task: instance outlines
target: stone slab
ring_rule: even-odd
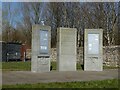
[[[77,32],[76,28],[65,28],[61,27],[57,29],[57,70],[60,71],[76,71],[76,58],[77,60],[76,55],[77,57],[76,48],[76,38]]]
[[[43,25],[45,26],[41,25],[33,25],[32,30],[32,53],[31,57],[32,55],[31,66],[31,71],[34,72],[49,72],[50,70],[50,57],[51,51],[50,53],[51,47],[51,28],[52,27],[48,26]],[[47,38],[43,38],[39,35],[43,35],[39,33],[41,32],[42,34],[43,32],[44,31],[48,31],[48,41],[47,47],[48,47],[47,53],[43,54],[45,53],[41,53],[41,51],[42,51],[40,47],[43,45],[40,43],[43,43],[39,40],[43,40],[47,39]],[[45,35],[43,36],[45,37]]]
[[[84,40],[84,70],[87,71],[102,71],[103,69],[103,30],[101,29],[85,29]]]

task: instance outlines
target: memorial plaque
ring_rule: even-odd
[[[99,34],[88,34],[88,54],[99,54]]]
[[[40,54],[48,54],[49,50],[48,49],[48,30],[40,30]]]

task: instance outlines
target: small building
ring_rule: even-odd
[[[7,45],[5,41],[0,41],[0,50],[1,48],[0,53],[0,58],[1,56],[0,61],[6,61],[7,59]]]
[[[1,57],[0,61],[24,61],[32,59],[31,58],[31,51],[30,47],[25,44],[13,42],[10,42],[0,41],[0,57]]]
[[[21,60],[21,46],[22,44],[21,43],[9,42],[7,44],[7,61],[17,60]]]
[[[30,46],[26,45],[27,44],[22,44],[21,49],[21,60],[24,61],[32,59],[31,58],[31,51]]]

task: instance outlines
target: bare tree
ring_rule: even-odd
[[[7,7],[3,10],[3,36],[5,41],[14,41],[18,40],[22,42],[22,43],[26,43],[29,45],[31,45],[31,41],[32,35],[31,37],[32,29],[32,25],[35,24],[41,24],[41,21],[44,21],[45,25],[47,25],[51,26],[52,34],[52,46],[55,47],[56,45],[56,40],[57,32],[56,32],[58,27],[68,27],[73,28],[73,27],[77,28],[78,36],[78,46],[83,46],[83,40],[84,32],[85,28],[102,28],[104,33],[104,45],[113,45],[120,44],[119,41],[120,40],[119,37],[118,33],[120,33],[119,30],[119,14],[119,10],[118,8],[119,6],[117,2],[107,3],[109,2],[103,2],[99,3],[99,2],[90,3],[84,2],[85,3],[71,2],[51,2],[53,3],[45,2],[36,2],[34,3],[28,2],[24,3],[19,3],[22,5],[21,6],[19,10],[15,9],[15,12],[11,11],[11,4],[4,5]],[[14,18],[18,12],[19,12],[21,19],[15,22]],[[13,23],[16,23],[16,27],[15,28]]]

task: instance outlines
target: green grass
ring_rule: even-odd
[[[29,61],[25,62],[2,62],[2,70],[5,71],[30,71],[31,69],[31,62]],[[52,66],[51,70],[56,70],[57,68],[57,63],[55,62],[51,62],[51,66]],[[83,65],[82,65],[78,63],[77,64],[77,70],[83,70]],[[118,67],[105,66],[102,68],[107,69],[117,69]]]
[[[2,62],[0,62],[0,69],[2,69]]]
[[[29,61],[27,62],[3,62],[2,65],[2,70],[5,71],[30,71],[31,69],[31,62]],[[51,62],[51,66],[52,66],[51,70],[56,70],[57,68],[57,63],[55,62]],[[82,68],[80,64],[78,62],[77,64],[77,70],[82,70]]]
[[[56,70],[57,68],[57,62],[51,62],[52,70]],[[78,63],[77,64],[77,70],[82,70],[83,65],[82,65]]]
[[[31,68],[31,62],[27,61],[29,62],[3,62],[2,65],[2,70],[5,71],[3,70],[10,71],[22,71],[20,70],[25,71],[29,71]]]
[[[111,80],[107,80],[93,81],[79,82],[65,82],[59,83],[61,82],[57,83],[59,82],[51,83],[45,83],[31,84],[24,84],[10,85],[3,85],[3,88],[118,88],[118,80],[117,79],[113,79]]]
[[[116,69],[120,68],[120,67],[108,66],[103,66],[103,69]]]
[[[52,70],[56,70],[57,68],[57,62],[51,62]]]

